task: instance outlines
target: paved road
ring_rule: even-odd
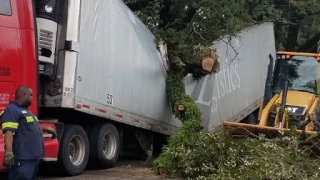
[[[179,180],[177,179],[172,179],[166,178],[159,176],[157,176],[151,168],[151,164],[150,162],[146,162],[134,159],[120,159],[120,160],[114,168],[102,170],[89,170],[87,171],[83,174],[79,176],[73,177],[61,177],[49,175],[48,174],[47,172],[41,172],[41,175],[39,175],[39,180],[161,180]],[[0,173],[0,179],[2,180],[6,180],[6,173]]]

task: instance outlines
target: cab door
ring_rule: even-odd
[[[9,104],[9,100],[12,100],[16,86],[16,82],[20,78],[21,74],[19,72],[20,68],[16,65],[19,63],[20,56],[19,58],[19,50],[18,45],[20,37],[19,32],[19,28],[18,17],[16,12],[17,10],[16,1],[6,0],[1,0],[0,3],[0,112]]]
[[[38,114],[38,99],[37,95],[38,91],[38,68],[37,70],[38,61],[36,53],[35,25],[34,0],[1,0],[0,3],[0,112],[8,105],[9,101],[14,99],[14,94],[17,87],[21,85],[28,85],[33,91],[33,102],[29,109],[36,115]]]

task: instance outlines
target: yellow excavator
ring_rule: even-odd
[[[320,118],[320,106],[319,102],[320,86],[320,54],[280,51],[276,53],[276,59],[274,67],[271,59],[268,69],[268,74],[266,82],[264,98],[261,102],[259,112],[257,124],[249,124],[224,121],[224,127],[228,129],[233,135],[264,134],[268,136],[276,136],[280,134],[288,134],[294,128],[298,134],[303,132],[309,135],[312,135],[318,132],[320,128],[320,124],[318,121]]]

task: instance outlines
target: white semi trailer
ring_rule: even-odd
[[[164,55],[157,50],[153,35],[150,31],[121,0],[38,0],[33,2],[35,6],[38,38],[37,42],[39,71],[39,119],[42,123],[47,122],[54,123],[58,125],[59,144],[57,157],[46,158],[47,161],[58,161],[60,167],[69,175],[82,174],[89,161],[104,168],[111,167],[117,162],[119,154],[127,152],[135,152],[145,156],[150,156],[155,146],[159,145],[163,137],[174,134],[181,126],[181,122],[173,117],[170,111],[166,91],[166,66],[164,59]],[[275,56],[273,29],[273,24],[265,24],[242,31],[238,38],[234,38],[228,43],[227,38],[212,45],[217,48],[221,69],[219,73],[204,78],[198,83],[191,81],[190,76],[186,76],[186,90],[194,99],[201,109],[205,130],[210,131],[222,124],[222,120],[229,120],[240,121],[254,112],[258,107],[259,101],[263,96],[269,56]],[[22,8],[29,8],[27,12],[31,12],[33,8],[18,4],[31,1],[4,0],[12,3],[14,18],[19,13],[16,7]],[[48,143],[52,140],[46,139]]]

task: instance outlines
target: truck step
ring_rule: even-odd
[[[59,160],[56,158],[43,158],[42,161],[49,162],[54,162]]]
[[[52,134],[43,134],[43,137],[46,138],[51,138],[52,136]]]

